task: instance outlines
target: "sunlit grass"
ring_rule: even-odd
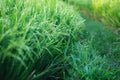
[[[119,8],[120,0],[66,0],[66,1],[74,4],[78,7],[80,7],[77,9],[81,9],[87,14],[89,12],[91,12],[87,15],[92,15],[92,19],[93,18],[97,19],[101,21],[108,26],[110,26],[114,29],[117,28],[117,30],[120,26],[120,9]]]
[[[83,20],[78,13],[73,10],[72,7],[69,6],[60,1],[52,0],[46,1],[48,0],[18,0],[20,1],[14,0],[2,0],[0,4],[0,56],[0,79],[8,80],[35,80],[42,79],[46,80],[48,77],[48,79],[53,77],[51,76],[63,78],[63,73],[67,74],[66,73],[65,70],[69,67],[68,64],[69,54],[73,53],[69,51],[71,46],[70,44],[75,42],[79,40],[78,35],[82,33],[81,32],[83,24]]]
[[[93,2],[93,5],[94,11],[97,16],[101,15],[104,20],[105,18],[104,22],[107,24],[111,24],[109,25],[115,27],[120,27],[120,9],[118,8],[120,3],[120,0],[113,0],[115,1],[109,0],[98,0],[100,1],[96,0],[93,0],[92,4]]]
[[[79,13],[73,9],[73,7],[69,5],[58,0],[18,0],[20,1],[14,0],[1,0],[0,3],[0,79],[3,80],[55,80],[59,79],[62,80],[92,80],[101,79],[99,80],[113,79],[111,76],[111,71],[107,63],[108,62],[105,56],[103,57],[97,54],[96,49],[98,49],[99,48],[94,48],[93,43],[93,35],[88,32],[85,28],[85,23],[84,25],[85,20],[81,17]]]

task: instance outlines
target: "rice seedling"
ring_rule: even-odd
[[[98,47],[99,43],[96,43],[96,45],[93,45],[93,42],[98,40],[100,38],[93,38],[92,34],[89,33],[84,26],[86,26],[86,24],[84,24],[84,20],[78,12],[74,10],[72,6],[61,1],[57,0],[18,0],[20,1],[14,0],[0,0],[0,80],[97,80],[115,79],[112,77],[112,73],[109,67],[107,59],[104,54],[104,56],[103,57],[97,54],[97,49],[101,49],[104,47]],[[87,1],[85,0],[82,5],[86,4]],[[95,49],[94,46],[98,46]],[[104,48],[103,51],[104,53]]]
[[[78,35],[82,33],[81,32],[83,24],[83,20],[78,13],[73,11],[72,7],[71,7],[60,1],[56,0],[48,0],[50,1],[44,0],[25,0],[27,1],[22,0],[16,1],[18,0],[4,0],[0,1],[0,79],[3,80],[40,80],[40,79],[44,80],[48,79],[49,80],[52,78],[52,80],[57,77],[59,78],[63,78],[64,72],[66,76],[66,70],[69,66],[68,65],[68,61],[69,55],[72,52],[68,52],[70,48],[70,44],[75,42],[79,40]]]

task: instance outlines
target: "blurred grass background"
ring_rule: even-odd
[[[120,0],[113,0],[115,1],[111,0],[65,0],[66,2],[76,5],[78,9],[82,10],[84,13],[85,14],[88,16],[89,16],[94,19],[96,19],[100,21],[111,28],[116,31],[116,30],[120,28],[120,9],[118,8],[120,3]]]

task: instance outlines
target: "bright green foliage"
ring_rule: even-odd
[[[0,0],[0,80],[55,80],[59,79],[66,80],[101,80],[112,79],[111,77],[111,73],[108,67],[106,57],[102,58],[102,57],[97,55],[96,52],[92,46],[92,40],[89,40],[84,41],[85,37],[89,35],[90,39],[91,39],[91,36],[85,31],[83,29],[84,24],[83,23],[84,21],[79,14],[75,11],[74,11],[72,7],[58,0]]]
[[[107,24],[111,24],[111,26],[118,27],[120,27],[120,7],[119,9],[120,4],[120,0],[93,0],[92,4],[93,2],[93,5],[94,11],[97,16],[100,16],[101,15],[104,20],[105,18],[105,23]]]
[[[73,3],[79,7],[81,9],[86,12],[86,15],[89,11],[89,15],[91,12],[92,16],[93,17],[97,19],[100,20],[104,23],[110,26],[114,27],[118,27],[119,29],[120,25],[120,10],[119,6],[120,4],[120,0],[65,0],[68,2]]]
[[[81,32],[83,23],[83,20],[78,13],[75,12],[72,8],[73,7],[68,6],[62,2],[54,0],[4,0],[0,0],[0,52],[0,79],[3,80],[40,80],[38,79],[46,80],[46,78],[52,78],[52,76],[56,77],[60,77],[63,78],[64,72],[66,75],[66,69],[69,67],[68,64],[69,55],[75,52],[70,52],[70,48],[76,41],[80,40],[77,36],[82,33]]]

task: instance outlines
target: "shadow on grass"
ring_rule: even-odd
[[[93,41],[91,43],[93,47],[99,55],[104,56],[104,55],[107,56],[108,61],[109,65],[113,71],[114,75],[116,75],[116,79],[119,80],[120,68],[120,35],[118,35],[112,32],[112,30],[111,30],[107,27],[101,23],[97,21],[91,19],[87,17],[82,14],[81,15],[85,20],[85,29],[88,33],[88,35],[86,35],[86,37],[89,42],[89,40]]]

